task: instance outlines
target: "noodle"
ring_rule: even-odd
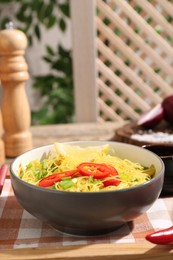
[[[65,177],[50,187],[52,189],[68,191],[82,192],[97,191],[114,190],[118,190],[135,186],[142,184],[148,181],[153,177],[155,173],[155,169],[153,165],[149,167],[145,167],[139,164],[126,159],[122,159],[114,155],[108,153],[109,151],[109,145],[103,146],[89,147],[83,148],[78,146],[63,144],[56,143],[54,146],[54,150],[49,153],[47,157],[41,160],[36,159],[27,164],[25,168],[21,165],[20,166],[18,173],[19,178],[26,182],[34,185],[38,185],[41,180],[46,177],[55,173],[60,173],[75,170],[80,164],[84,162],[104,164],[109,165],[113,167],[118,171],[118,175],[114,176],[108,176],[103,179],[96,179],[92,176],[82,176],[77,174],[72,177]],[[116,179],[119,181],[119,185],[114,185],[104,186],[104,182],[111,179]]]

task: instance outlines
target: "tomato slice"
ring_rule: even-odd
[[[44,178],[40,180],[41,181],[37,184],[41,187],[49,187],[56,183],[57,182],[61,181],[63,178],[73,176],[76,172],[77,174],[77,169],[74,169],[76,170],[62,172],[60,173],[55,173]]]
[[[85,163],[81,163],[77,168],[79,171],[81,175],[88,176],[92,176],[96,179],[102,179],[110,175],[116,175],[118,174],[115,168],[111,166],[104,164],[97,163],[83,162]]]

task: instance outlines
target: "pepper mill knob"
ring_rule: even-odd
[[[29,130],[30,126],[31,118],[30,113],[30,109],[27,97],[25,90],[25,82],[29,79],[28,68],[27,64],[24,57],[25,50],[27,46],[27,39],[25,35],[22,31],[14,29],[10,27],[1,31],[0,32],[0,77],[3,89],[4,87],[2,102],[2,115],[3,119],[4,133],[3,138],[5,146],[5,153],[7,157],[15,157],[28,150],[32,148],[32,136]]]

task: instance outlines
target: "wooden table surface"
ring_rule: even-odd
[[[148,242],[144,243],[124,244],[119,243],[109,244],[96,244],[91,245],[79,246],[53,247],[36,248],[16,249],[2,249],[0,253],[0,259],[5,260],[19,260],[23,259],[27,260],[32,259],[32,260],[49,259],[79,259],[86,260],[117,259],[121,260],[136,259],[157,259],[168,260],[173,258],[173,245],[161,246],[157,246]],[[50,144],[55,142],[59,142],[79,140],[110,140],[114,139],[116,129],[124,125],[126,123],[119,123],[109,122],[104,124],[94,123],[88,123],[56,125],[36,126],[31,127],[31,131],[33,136],[33,147]],[[10,163],[14,158],[8,158],[6,163]]]
[[[51,125],[39,126],[35,126],[31,128],[31,131],[33,135],[33,140],[34,146],[38,146],[55,142],[55,141],[64,142],[62,141],[85,140],[108,140],[114,137],[115,133],[115,130],[122,126],[126,123],[116,122],[108,122],[103,124],[99,123],[87,123],[69,124]]]

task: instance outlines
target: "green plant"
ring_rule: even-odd
[[[73,93],[72,65],[71,52],[64,49],[60,44],[55,52],[50,46],[46,46],[47,54],[43,57],[46,62],[50,64],[50,74],[43,76],[39,76],[35,78],[34,87],[39,89],[41,95],[44,99],[44,104],[40,110],[32,113],[32,124],[51,124],[57,122],[65,123],[73,121],[73,113],[74,109],[73,98],[72,99]]]
[[[41,26],[45,27],[48,30],[55,26],[59,27],[61,31],[65,31],[67,26],[66,22],[66,18],[70,16],[69,5],[69,1],[67,0],[62,1],[56,0],[48,0],[50,1],[42,0],[0,0],[0,14],[1,16],[0,27],[2,30],[7,22],[15,20],[16,27],[26,33],[30,45],[32,45],[33,40],[35,36],[39,40],[41,40]],[[3,10],[4,8],[8,9],[10,6],[10,4],[13,9],[13,13],[5,12],[8,13],[3,15]],[[15,3],[16,8],[13,7]]]
[[[42,101],[43,100],[41,108],[37,111],[32,111],[32,124],[36,124],[65,123],[73,121],[74,108],[73,101],[73,91],[72,68],[71,51],[66,49],[59,45],[55,51],[51,46],[45,46],[45,54],[42,58],[49,66],[49,75],[37,76],[33,79],[33,88],[37,88],[40,93]],[[66,21],[70,17],[69,4],[68,0],[61,1],[57,0],[0,0],[0,13],[1,17],[0,24],[0,28],[4,29],[6,23],[10,21],[15,21],[15,27],[23,31],[27,36],[30,47],[35,39],[41,42],[42,36],[42,27],[44,27],[47,31],[57,25],[62,32],[65,32],[67,25]],[[12,7],[15,3],[15,7],[13,13],[5,12],[8,14],[4,16],[4,8]]]

